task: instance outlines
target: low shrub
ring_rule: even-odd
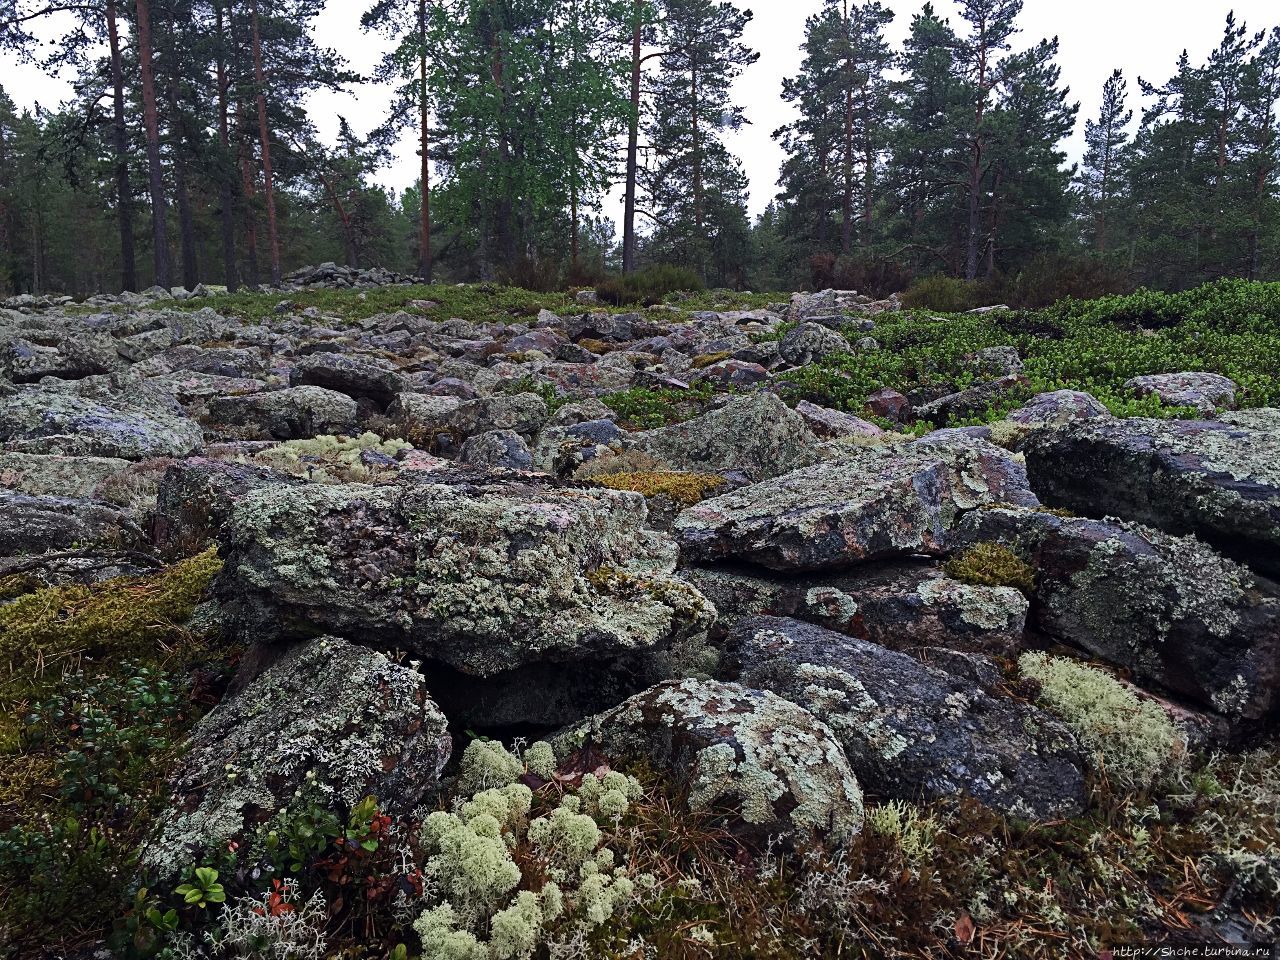
[[[995,302],[989,298],[989,287],[982,281],[970,281],[937,274],[914,281],[902,294],[901,299],[904,307],[943,313],[960,313]]]
[[[660,303],[672,293],[701,291],[706,287],[699,274],[690,268],[667,264],[657,264],[635,272],[607,278],[596,286],[596,293],[602,302],[616,306],[636,304],[641,305],[651,305]]]

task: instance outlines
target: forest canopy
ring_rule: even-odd
[[[925,4],[900,46],[886,39],[895,13],[878,1],[829,0],[807,21],[799,66],[778,94],[795,108],[795,120],[773,133],[786,154],[774,199],[757,219],[748,216],[748,180],[725,135],[747,122],[733,83],[759,56],[742,41],[752,13],[730,0],[375,0],[362,23],[390,43],[372,78],[362,78],[313,35],[323,0],[96,0],[73,4],[12,0],[0,4],[0,52],[72,80],[75,95],[55,108],[23,109],[0,88],[0,292],[91,292],[206,283],[236,288],[274,281],[299,265],[329,260],[446,281],[496,280],[537,289],[596,283],[609,274],[675,264],[710,286],[761,289],[836,286],[888,293],[937,275],[1031,303],[1064,294],[1094,295],[1145,286],[1179,290],[1222,276],[1270,280],[1280,275],[1280,27],[1226,20],[1220,42],[1202,63],[1182,54],[1163,79],[1138,78],[1117,63],[1095,117],[1084,117],[1062,79],[1058,41],[1021,32],[1022,0],[963,0],[954,19]],[[340,117],[336,141],[321,138],[307,104],[314,91],[347,89],[361,78],[394,86],[392,107],[367,136]],[[418,184],[399,193],[378,182],[401,136],[411,132],[422,161]],[[1083,122],[1087,149],[1071,163],[1063,143]],[[621,225],[603,213],[612,189],[625,196]]]

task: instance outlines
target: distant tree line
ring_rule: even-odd
[[[926,4],[899,50],[885,39],[894,14],[878,1],[828,0],[807,22],[800,66],[781,91],[797,119],[773,134],[786,153],[776,199],[754,223],[747,215],[747,178],[724,136],[746,122],[732,83],[758,56],[741,42],[752,14],[729,0],[372,0],[362,24],[391,41],[373,78],[395,89],[391,110],[363,137],[340,117],[336,143],[320,137],[307,105],[316,90],[343,90],[359,80],[338,52],[319,47],[311,30],[324,0],[0,0],[0,51],[73,79],[75,95],[55,109],[18,110],[0,89],[0,291],[99,290],[208,282],[234,288],[271,281],[303,263],[333,260],[448,280],[496,279],[544,289],[663,264],[689,268],[710,285],[765,288],[835,285],[887,291],[935,273],[982,283],[1040,274],[1081,275],[1085,283],[1183,288],[1217,276],[1280,277],[1280,28],[1255,33],[1228,16],[1221,45],[1199,66],[1184,53],[1163,85],[1139,78],[1136,99],[1118,68],[1105,84],[1101,112],[1086,122],[1087,153],[1072,166],[1062,145],[1076,126],[1078,107],[1062,83],[1056,38],[1019,42],[1020,0],[960,0],[956,24]],[[377,184],[397,142],[410,132],[421,158],[419,182],[399,195]],[[601,211],[612,188],[625,197],[620,231]]]

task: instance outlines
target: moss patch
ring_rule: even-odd
[[[944,572],[953,579],[970,585],[995,587],[1008,586],[1029,594],[1035,588],[1035,570],[1006,547],[998,543],[977,543],[949,560],[944,566]]]
[[[676,502],[688,506],[698,503],[725,485],[725,479],[717,475],[666,471],[618,473],[599,476],[594,479],[595,484],[612,489],[636,492],[648,497],[664,495]]]

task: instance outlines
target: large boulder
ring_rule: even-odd
[[[215,537],[229,516],[234,505],[253,491],[274,486],[300,486],[306,483],[302,479],[261,466],[231,461],[199,457],[178,462],[169,466],[159,484],[156,507],[151,522],[152,540],[165,553],[184,556],[197,552]]]
[[[246,636],[281,640],[329,632],[441,662],[472,676],[489,677],[529,663],[588,661],[663,647],[708,627],[715,613],[699,593],[667,575],[675,554],[669,542],[645,530],[645,505],[640,495],[600,489],[577,490],[479,476],[473,481],[408,483],[397,487],[342,486],[270,487],[249,493],[234,507],[221,539],[226,566],[219,586]]]
[[[339,392],[356,399],[367,399],[384,410],[405,387],[404,377],[387,362],[365,357],[325,352],[310,355],[299,360],[290,372],[290,384],[294,386],[315,386]]]
[[[1181,372],[1140,376],[1126,381],[1125,386],[1140,396],[1156,396],[1162,404],[1173,406],[1190,406],[1205,414],[1211,413],[1219,407],[1234,405],[1238,385],[1226,376],[1205,372]]]
[[[690,568],[681,575],[711,601],[723,621],[762,614],[797,618],[896,650],[918,651],[929,647],[1007,655],[1016,652],[1021,644],[1028,614],[1028,600],[1019,590],[1009,587],[965,584],[947,577],[936,566],[916,561],[898,561],[857,567],[845,572],[830,572],[775,579],[732,568]]]
[[[129,468],[130,462],[119,458],[107,457],[89,457],[12,453],[0,453],[0,487],[6,487],[35,496],[54,496],[80,498],[92,497],[101,483]]]
[[[18,452],[118,458],[128,460],[187,456],[203,444],[203,432],[197,423],[146,396],[107,395],[87,396],[69,390],[29,388],[0,399],[0,441],[10,450]]]
[[[138,526],[124,511],[106,504],[78,498],[28,495],[0,487],[0,556],[39,554],[76,548],[135,549],[141,545],[142,535]]]
[[[773,393],[760,393],[731,400],[722,407],[685,422],[634,434],[636,448],[678,471],[711,472],[719,470],[741,470],[753,479],[767,479],[815,462],[818,458],[819,440],[809,429],[800,415],[791,410]]]
[[[423,677],[380,654],[326,636],[299,645],[197,724],[178,769],[169,783],[171,802],[142,853],[142,865],[164,878],[173,878],[187,865],[221,858],[233,843],[237,858],[250,863],[263,853],[261,830],[281,812],[317,804],[345,817],[346,810],[367,796],[375,796],[382,811],[392,816],[409,816],[433,791],[452,750],[444,716],[430,698]]]
[[[1253,410],[1232,423],[1215,422],[1096,418],[1073,422],[1055,430],[1037,431],[1022,444],[1032,486],[1047,504],[1092,516],[1112,515],[1154,526],[1178,535],[1192,533],[1232,557],[1273,577],[1280,576],[1280,413]]]
[[[966,518],[960,535],[968,542],[996,541],[1019,553],[1037,569],[1033,614],[1038,629],[1131,671],[1136,677],[1209,707],[1233,721],[1258,720],[1280,707],[1280,589],[1192,537],[1180,538],[1136,524],[1063,517],[1041,512],[985,510]]]
[[[213,399],[209,404],[209,416],[214,422],[222,425],[254,428],[272,439],[285,440],[312,438],[319,435],[351,434],[356,430],[358,419],[358,405],[355,400],[339,392],[316,386],[299,386],[242,396],[225,396]]]
[[[733,683],[687,680],[665,682],[640,693],[618,706],[558,735],[553,741],[559,755],[589,744],[618,760],[646,760],[687,787],[690,808],[728,811],[731,825],[738,833],[762,843],[773,837],[803,840],[824,836],[841,843],[860,831],[863,821],[862,791],[831,729],[810,712],[774,694]]]
[[[859,449],[843,460],[826,462],[708,499],[677,516],[674,531],[685,555],[694,561],[742,560],[779,570],[816,570],[914,554],[945,555],[952,547],[952,531],[964,512],[996,503],[1035,507],[1022,465],[1006,451],[984,441],[963,437],[951,437],[935,442],[917,442],[903,447]]]
[[[740,681],[748,686],[771,690],[822,717],[835,733],[863,787],[877,795],[910,800],[931,799],[954,795],[969,795],[1002,812],[1028,818],[1044,818],[1075,814],[1083,809],[1085,797],[1081,750],[1069,730],[1037,709],[988,694],[969,681],[921,663],[907,655],[815,626],[788,619],[761,617],[738,622],[729,642],[742,667]]]
[[[835,330],[818,323],[805,322],[800,324],[785,334],[778,346],[779,355],[787,363],[793,366],[798,366],[817,362],[832,354],[850,352],[851,348],[845,337]]]
[[[1111,416],[1109,410],[1098,400],[1085,392],[1070,390],[1059,390],[1053,392],[1038,394],[1025,404],[1007,415],[1006,420],[1029,426],[1056,426],[1080,419]]]

